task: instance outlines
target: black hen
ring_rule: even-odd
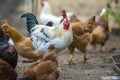
[[[14,68],[15,68],[17,64],[18,56],[17,52],[14,46],[7,41],[9,41],[9,37],[4,34],[1,28],[0,29],[0,59],[1,59],[7,62]]]

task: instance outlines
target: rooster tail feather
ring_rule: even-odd
[[[31,13],[27,13],[25,14],[24,14],[20,17],[22,18],[26,17],[27,19],[27,24],[26,22],[27,26],[27,29],[30,33],[31,28],[35,26],[37,24],[39,24],[35,16]]]

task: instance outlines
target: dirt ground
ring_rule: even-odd
[[[89,46],[88,45],[87,55],[88,59],[86,63],[80,63],[80,62],[83,58],[83,54],[77,50],[75,50],[74,60],[72,60],[76,63],[72,65],[68,65],[64,64],[69,60],[69,55],[70,57],[68,50],[66,49],[57,54],[58,59],[59,63],[59,70],[60,68],[63,72],[60,75],[59,79],[57,80],[101,80],[101,77],[106,76],[115,76],[120,75],[114,68],[113,62],[112,61],[111,56],[114,55],[120,54],[120,46],[119,41],[120,43],[120,37],[112,34],[111,35],[105,46],[106,53],[101,53],[94,49]],[[74,1],[66,0],[49,0],[50,3],[52,7],[53,13],[54,14],[59,15],[59,13],[60,9],[64,9],[71,12],[75,13],[75,15],[79,17],[80,20],[84,20],[88,18],[89,17],[94,16],[92,15],[98,16],[102,8],[107,6],[105,5],[107,1],[108,0],[72,0]],[[32,11],[31,10],[30,4],[30,0],[26,0],[26,2],[22,0],[2,0],[4,1],[0,1],[0,9],[1,11],[0,16],[0,20],[7,19],[10,24],[14,26],[21,31],[23,35],[28,36],[28,34],[27,30],[25,26],[25,20],[21,19],[20,17],[23,13]],[[19,78],[22,77],[23,70],[31,63],[22,63],[23,58],[19,57],[18,64],[16,70],[18,72],[18,76]],[[110,51],[114,48],[116,49],[114,51]],[[98,47],[99,49],[99,46]]]

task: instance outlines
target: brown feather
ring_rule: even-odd
[[[32,44],[32,40],[31,42],[30,38],[26,37],[23,36],[16,28],[11,26],[6,22],[7,23],[2,24],[2,28],[3,32],[13,40],[15,47],[19,55],[25,58],[27,58],[33,60],[37,60],[42,57],[42,54],[35,50],[35,49]]]
[[[104,20],[101,15],[98,19],[98,21],[96,21],[95,25],[94,23],[94,29],[92,33],[92,39],[91,43],[92,45],[101,44],[101,45],[104,44],[105,44],[105,43],[108,39],[110,33],[109,28],[108,21]]]
[[[29,67],[25,69],[24,75],[26,75],[20,80],[57,80],[57,79],[59,76],[59,71],[57,69],[58,63],[57,59],[55,55],[55,51],[54,50],[50,50],[46,53],[45,54],[43,57],[42,61],[40,62],[36,62],[32,63]]]
[[[5,61],[4,62],[1,58],[0,61],[0,80],[16,80],[17,78],[17,74],[14,68]]]

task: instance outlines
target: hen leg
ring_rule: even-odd
[[[101,46],[100,51],[101,53],[105,52],[104,47],[105,43],[102,43]]]
[[[86,52],[83,52],[84,56],[82,61],[79,62],[86,63],[87,57]]]
[[[96,49],[96,45],[93,45],[94,49]]]
[[[73,62],[72,63],[73,59],[73,53],[71,53],[69,63],[67,64],[72,64]]]
[[[83,63],[85,63],[87,59],[86,54],[86,52],[82,53],[84,54]]]
[[[102,45],[99,51],[102,53],[104,53],[104,47]]]
[[[73,59],[74,51],[74,47],[71,46],[67,49],[69,49],[70,55],[70,59],[68,64],[72,64],[73,62],[72,63]]]

